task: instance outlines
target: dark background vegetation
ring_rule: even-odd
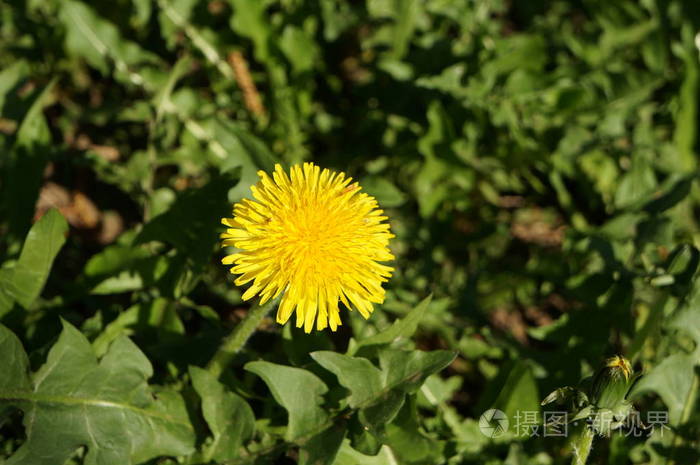
[[[26,0],[0,4],[0,322],[17,335],[37,371],[61,332],[61,318],[79,329],[99,358],[127,334],[154,367],[151,383],[183,394],[197,439],[178,437],[182,445],[133,458],[154,463],[207,462],[406,463],[552,464],[568,462],[566,439],[508,435],[493,441],[479,433],[478,416],[493,405],[513,415],[519,410],[540,411],[539,400],[556,387],[576,384],[610,354],[625,354],[645,376],[633,392],[639,411],[669,410],[669,431],[637,438],[620,434],[596,441],[591,463],[695,463],[699,462],[697,397],[700,332],[697,287],[700,191],[696,182],[700,88],[700,3],[694,0],[547,1],[465,0],[272,1],[222,0]],[[219,221],[258,178],[255,171],[305,161],[347,172],[378,200],[391,218],[396,273],[387,286],[387,300],[368,321],[345,311],[341,330],[310,335],[266,321],[235,361],[218,386],[250,405],[256,420],[254,430],[228,434],[226,452],[211,452],[206,438],[217,429],[203,411],[204,378],[187,367],[206,365],[224,335],[244,317],[249,306],[220,262]],[[401,387],[401,405],[383,426],[345,404],[346,386],[307,355],[314,350],[349,351],[376,364],[383,351],[354,352],[353,345],[408,317],[412,323],[389,348],[405,355],[438,350],[455,351],[458,357],[439,373],[421,364],[422,385]],[[244,363],[258,359],[315,373],[331,391],[316,399],[320,409],[336,419],[337,432],[317,443],[290,434],[294,407],[268,392],[275,383]],[[4,410],[10,394],[0,395],[0,455],[10,456],[25,441],[27,409]],[[88,443],[79,441],[70,463],[128,463],[87,457]],[[58,414],[52,435],[71,422]],[[31,225],[44,214],[46,221],[27,237]],[[299,384],[301,392],[312,392],[317,381]],[[361,431],[369,424],[379,425],[375,435]],[[0,353],[7,370],[13,357]],[[432,293],[428,307],[417,304]]]

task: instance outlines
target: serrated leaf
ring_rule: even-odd
[[[0,406],[15,406],[23,411],[27,440],[7,461],[5,465],[52,465],[63,463],[81,447],[87,448],[84,460],[85,465],[136,464],[159,456],[187,454],[193,450],[194,436],[182,398],[176,392],[163,390],[155,397],[146,380],[153,375],[151,364],[141,351],[127,338],[117,339],[103,358],[98,362],[86,338],[70,324],[63,322],[63,331],[49,353],[45,364],[33,375],[26,373],[26,358],[15,336],[0,324],[0,344],[16,356],[0,366],[0,379],[8,380],[0,384]]]
[[[216,378],[206,370],[196,367],[190,367],[189,372],[195,390],[202,400],[202,413],[213,435],[213,441],[206,444],[206,449],[204,453],[206,461],[212,460],[219,461],[230,461],[240,456],[239,448],[252,436],[255,424],[255,418],[252,410],[243,398],[226,389]]]
[[[264,380],[277,402],[286,409],[289,415],[289,419],[285,437],[289,442],[314,433],[320,432],[328,419],[328,413],[320,407],[323,402],[323,396],[328,390],[325,384],[315,375],[308,371],[298,368],[285,366],[263,361],[257,361],[246,363],[245,369],[258,375]]]

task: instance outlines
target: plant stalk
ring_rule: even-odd
[[[572,465],[585,465],[591,450],[594,436],[595,434],[593,430],[586,425],[584,425],[580,432],[574,438],[572,442],[573,454]]]
[[[257,305],[251,308],[245,318],[234,327],[229,335],[225,337],[217,351],[207,365],[206,369],[218,379],[223,371],[228,367],[235,356],[241,349],[277,301],[276,298],[263,305]]]

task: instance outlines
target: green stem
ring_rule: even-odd
[[[595,434],[592,429],[585,425],[584,425],[582,430],[574,438],[572,442],[573,454],[572,465],[585,465],[591,450],[593,439]]]
[[[229,335],[225,337],[219,348],[207,365],[207,370],[216,377],[220,377],[221,373],[228,367],[233,359],[260,324],[263,319],[269,312],[277,300],[273,300],[263,305],[257,305],[249,310],[244,319],[235,326]]]

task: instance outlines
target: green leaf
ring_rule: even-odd
[[[454,351],[439,350],[430,352],[416,351],[411,352],[386,349],[379,353],[380,363],[384,377],[384,385],[393,388],[399,388],[406,392],[415,392],[423,383],[427,377],[442,370],[454,361],[457,355]]]
[[[158,17],[160,26],[161,36],[166,43],[169,49],[173,49],[179,42],[176,36],[180,33],[181,29],[187,31],[193,10],[197,3],[197,0],[159,0],[157,4],[160,10]],[[193,40],[194,45],[201,48],[201,44],[197,44],[197,40]],[[218,58],[218,54],[214,48],[212,51]],[[203,51],[205,56],[209,57],[209,54]]]
[[[299,452],[299,465],[329,465],[333,463],[346,433],[345,422],[340,421],[336,421],[332,426],[304,443]]]
[[[324,36],[327,41],[333,41],[347,28],[357,21],[356,13],[352,9],[350,5],[340,0],[320,0],[321,15],[323,19],[323,24]]]
[[[12,291],[12,282],[13,270],[9,268],[5,269],[0,269],[0,318],[11,310],[14,304],[14,299],[11,293]]]
[[[5,66],[0,72],[0,113],[4,115],[8,115],[12,113],[6,106],[10,107],[13,96],[12,93],[26,78],[29,73],[29,69],[27,61],[23,60],[19,60],[8,66]]]
[[[618,208],[624,208],[633,206],[638,203],[646,200],[653,192],[657,185],[656,177],[652,168],[647,160],[636,156],[632,161],[632,166],[629,172],[623,175],[621,178],[614,198],[615,204]]]
[[[263,1],[249,2],[246,0],[230,0],[233,7],[233,13],[230,24],[233,31],[242,36],[251,39],[254,45],[255,57],[262,62],[266,62],[270,57],[270,52],[269,45],[272,32],[266,11],[269,1]]]
[[[350,408],[359,408],[359,420],[371,435],[380,437],[384,426],[392,421],[404,404],[407,393],[415,392],[423,383],[427,377],[441,370],[455,359],[456,353],[448,351],[410,352],[386,349],[379,352],[381,371],[368,360],[335,353],[330,351],[318,351],[310,355],[322,366],[336,375],[340,384],[351,392],[348,401]],[[354,435],[354,440],[369,444],[369,451],[379,446],[362,432]]]
[[[371,434],[376,437],[381,437],[383,428],[393,420],[403,405],[406,399],[406,394],[399,389],[384,390],[374,399],[372,404],[363,408],[359,412],[358,417],[363,426]]]
[[[213,441],[206,444],[204,454],[206,463],[212,460],[225,462],[233,460],[240,456],[239,448],[252,436],[255,424],[255,418],[252,410],[243,398],[229,391],[211,374],[207,371],[197,367],[190,367],[189,372],[194,388],[202,400],[202,412],[213,436]]]
[[[98,253],[90,257],[83,270],[84,275],[91,280],[98,280],[115,275],[131,266],[136,261],[147,257],[150,255],[146,249],[134,246],[133,241],[135,237],[135,231],[131,230],[124,233],[118,238],[117,243],[104,248]]]
[[[227,191],[238,181],[236,173],[231,173],[215,177],[203,187],[189,190],[180,194],[172,206],[164,213],[154,218],[146,224],[136,240],[136,244],[152,241],[164,242],[172,245],[181,253],[190,258],[195,266],[200,267],[208,262],[218,238],[217,232],[221,219],[230,213],[230,206],[227,196]]]
[[[0,379],[7,380],[0,385],[0,406],[15,406],[23,411],[27,440],[5,463],[9,465],[52,465],[63,463],[81,447],[88,448],[83,462],[88,465],[136,464],[159,456],[187,454],[193,450],[194,436],[182,398],[174,391],[159,391],[156,398],[146,381],[153,373],[151,365],[142,352],[128,338],[121,338],[114,342],[105,356],[98,362],[86,338],[76,329],[64,321],[61,336],[49,352],[46,363],[31,377],[26,371],[26,359],[16,339],[8,329],[0,325],[0,341],[10,353],[19,354],[0,366]]]
[[[57,210],[51,209],[32,227],[26,238],[18,261],[12,272],[11,284],[7,291],[11,297],[24,308],[28,308],[40,294],[49,275],[54,259],[65,242],[65,236],[68,229],[67,223],[63,217]]]
[[[697,154],[695,150],[697,137],[698,101],[698,89],[700,81],[700,64],[694,35],[688,27],[682,30],[683,46],[682,50],[685,70],[682,85],[678,96],[679,104],[676,114],[674,139],[677,147],[679,163],[678,168],[689,171],[694,170],[697,165]]]
[[[285,55],[292,66],[294,73],[300,74],[312,70],[318,59],[319,50],[315,41],[302,29],[288,24],[283,31],[279,43],[280,49]]]
[[[385,465],[398,463],[391,449],[387,446],[383,446],[376,455],[366,455],[356,450],[350,445],[350,441],[347,440],[342,443],[337,455],[334,465]]]
[[[289,417],[288,425],[285,437],[289,442],[321,431],[328,420],[328,413],[320,407],[323,402],[323,396],[328,390],[325,384],[316,376],[310,372],[302,369],[280,365],[262,361],[256,361],[245,364],[245,369],[258,375],[264,380],[276,401],[287,410]]]
[[[388,53],[391,58],[398,59],[402,58],[408,50],[409,44],[417,24],[417,19],[421,11],[422,6],[422,2],[411,0],[375,0],[368,2],[367,6],[369,14],[374,17],[391,17],[394,21],[386,44],[392,47]]]
[[[662,194],[650,201],[644,206],[644,210],[652,214],[659,214],[673,207],[686,198],[690,193],[693,182],[698,178],[694,175],[681,177],[680,179],[674,179],[668,188]]]
[[[348,429],[348,437],[351,442],[352,447],[356,450],[364,454],[375,456],[380,450],[383,444],[381,437],[381,433],[375,430],[375,428],[367,425],[370,424],[366,418],[361,418],[363,411],[351,418]],[[403,400],[403,395],[400,399]]]
[[[136,332],[142,336],[153,334],[157,337],[164,333],[181,335],[185,333],[185,328],[177,313],[173,303],[164,298],[158,298],[150,302],[144,302],[130,307],[119,314],[117,318],[110,322],[91,344],[97,356],[103,355],[114,341],[123,336],[129,336]]]
[[[688,305],[678,312],[671,320],[668,325],[669,329],[674,329],[689,335],[695,341],[695,354],[698,356],[697,360],[700,364],[700,312],[698,312],[698,303],[700,300],[700,288],[695,292],[698,292],[694,299],[690,301]],[[700,281],[695,285],[700,287]]]
[[[273,171],[277,159],[268,148],[265,143],[253,134],[243,129],[231,121],[222,119],[216,119],[203,126],[210,131],[212,139],[222,147],[226,154],[221,167],[222,173],[240,167],[241,177],[239,184],[228,193],[231,200],[238,200],[249,195],[251,185],[256,183],[259,179],[257,173],[261,169],[269,173]]]
[[[633,399],[644,393],[653,392],[659,395],[668,408],[670,424],[678,426],[683,418],[685,407],[693,402],[690,396],[695,375],[694,367],[697,361],[690,355],[677,353],[670,356],[665,359],[637,382],[630,393],[629,398]]]
[[[231,68],[221,57],[210,31],[196,27],[190,21],[194,8],[198,5],[198,0],[156,0],[161,10],[159,17],[161,33],[169,48],[175,48],[180,42],[177,38],[181,30],[188,36],[192,43],[221,74],[226,80],[234,79],[234,74]]]
[[[280,48],[289,61],[295,73],[300,74],[307,71],[311,71],[318,60],[318,55],[319,51],[315,41],[302,29],[291,25],[285,27],[279,42]]]
[[[136,26],[141,27],[146,26],[151,15],[152,5],[152,0],[131,0],[134,8],[134,22]]]
[[[177,82],[191,70],[192,59],[188,54],[178,60],[172,67],[165,85],[157,92],[153,99],[153,103],[156,109],[156,123],[160,122],[163,115],[167,107],[171,104],[170,99],[172,93]]]
[[[3,175],[4,185],[2,189],[3,208],[9,222],[10,235],[16,238],[22,238],[30,227],[41,185],[43,181],[44,171],[51,152],[51,134],[43,110],[54,87],[55,79],[42,90],[37,94],[18,128],[16,141],[8,159]]]
[[[355,408],[372,403],[382,391],[384,386],[381,371],[368,360],[364,358],[357,358],[344,355],[329,351],[319,351],[311,353],[311,357],[324,368],[336,375],[340,384],[351,392],[348,401],[350,407]]]
[[[29,390],[31,386],[29,379],[29,360],[17,336],[0,324],[0,354],[3,354],[3,364],[0,368],[0,392],[7,392],[11,390],[17,390],[22,391]]]
[[[462,79],[466,71],[466,67],[464,63],[460,63],[446,67],[439,75],[432,75],[421,77],[416,80],[416,86],[429,89],[433,89],[444,92],[458,98],[465,97],[465,89],[462,83]]]
[[[463,378],[455,376],[445,379],[436,374],[428,377],[423,384],[419,392],[419,402],[423,405],[430,405],[435,406],[449,401],[457,390],[462,386]]]
[[[130,68],[147,63],[159,63],[157,56],[143,49],[136,43],[125,39],[115,25],[97,15],[93,9],[83,3],[72,0],[60,1],[59,18],[64,25],[66,32],[66,48],[70,53],[83,58],[92,66],[105,75],[109,74],[112,61],[117,71],[116,75],[126,82],[140,86],[149,84],[144,77]]]
[[[415,402],[406,402],[403,406],[394,420],[386,426],[386,442],[401,460],[402,463],[440,463],[443,451],[442,448],[442,443],[430,437],[421,431],[420,424],[418,420],[418,413],[415,406]]]
[[[245,153],[238,155],[239,161],[234,166],[243,166],[245,171],[246,163],[251,163],[256,169],[262,169],[268,172],[273,172],[275,164],[278,160],[263,141],[252,133],[227,120],[219,120],[216,128],[216,132],[219,137],[224,138],[223,134],[236,139],[238,145]],[[243,158],[244,156],[248,157],[249,161]],[[235,160],[236,156],[231,157]]]
[[[143,279],[137,274],[129,271],[125,271],[108,278],[101,282],[91,290],[91,294],[102,295],[106,295],[127,292],[142,289],[143,287]]]
[[[348,356],[329,351],[317,351],[310,355],[323,367],[336,375],[340,384],[352,392],[348,400],[350,407],[355,408],[365,407],[377,403],[381,397],[394,389],[402,393],[413,392],[421,386],[426,377],[441,370],[452,362],[456,356],[455,352],[450,351],[413,352],[385,349],[379,353],[381,371],[367,359]]]
[[[384,345],[389,344],[400,338],[410,338],[415,332],[421,319],[428,308],[432,299],[432,294],[423,300],[403,318],[397,320],[387,329],[375,335],[361,340],[354,349],[354,353],[358,353],[360,348],[378,345]]]
[[[362,179],[360,183],[364,191],[376,198],[381,208],[399,207],[405,202],[406,198],[405,194],[398,189],[392,182],[383,177],[377,176],[369,176]]]
[[[500,409],[509,417],[512,426],[517,424],[518,415],[526,411],[540,412],[540,397],[535,379],[529,364],[524,361],[518,361],[513,367],[504,383],[503,388],[494,403],[494,408]],[[521,433],[526,433],[526,431],[516,431],[516,434]]]

